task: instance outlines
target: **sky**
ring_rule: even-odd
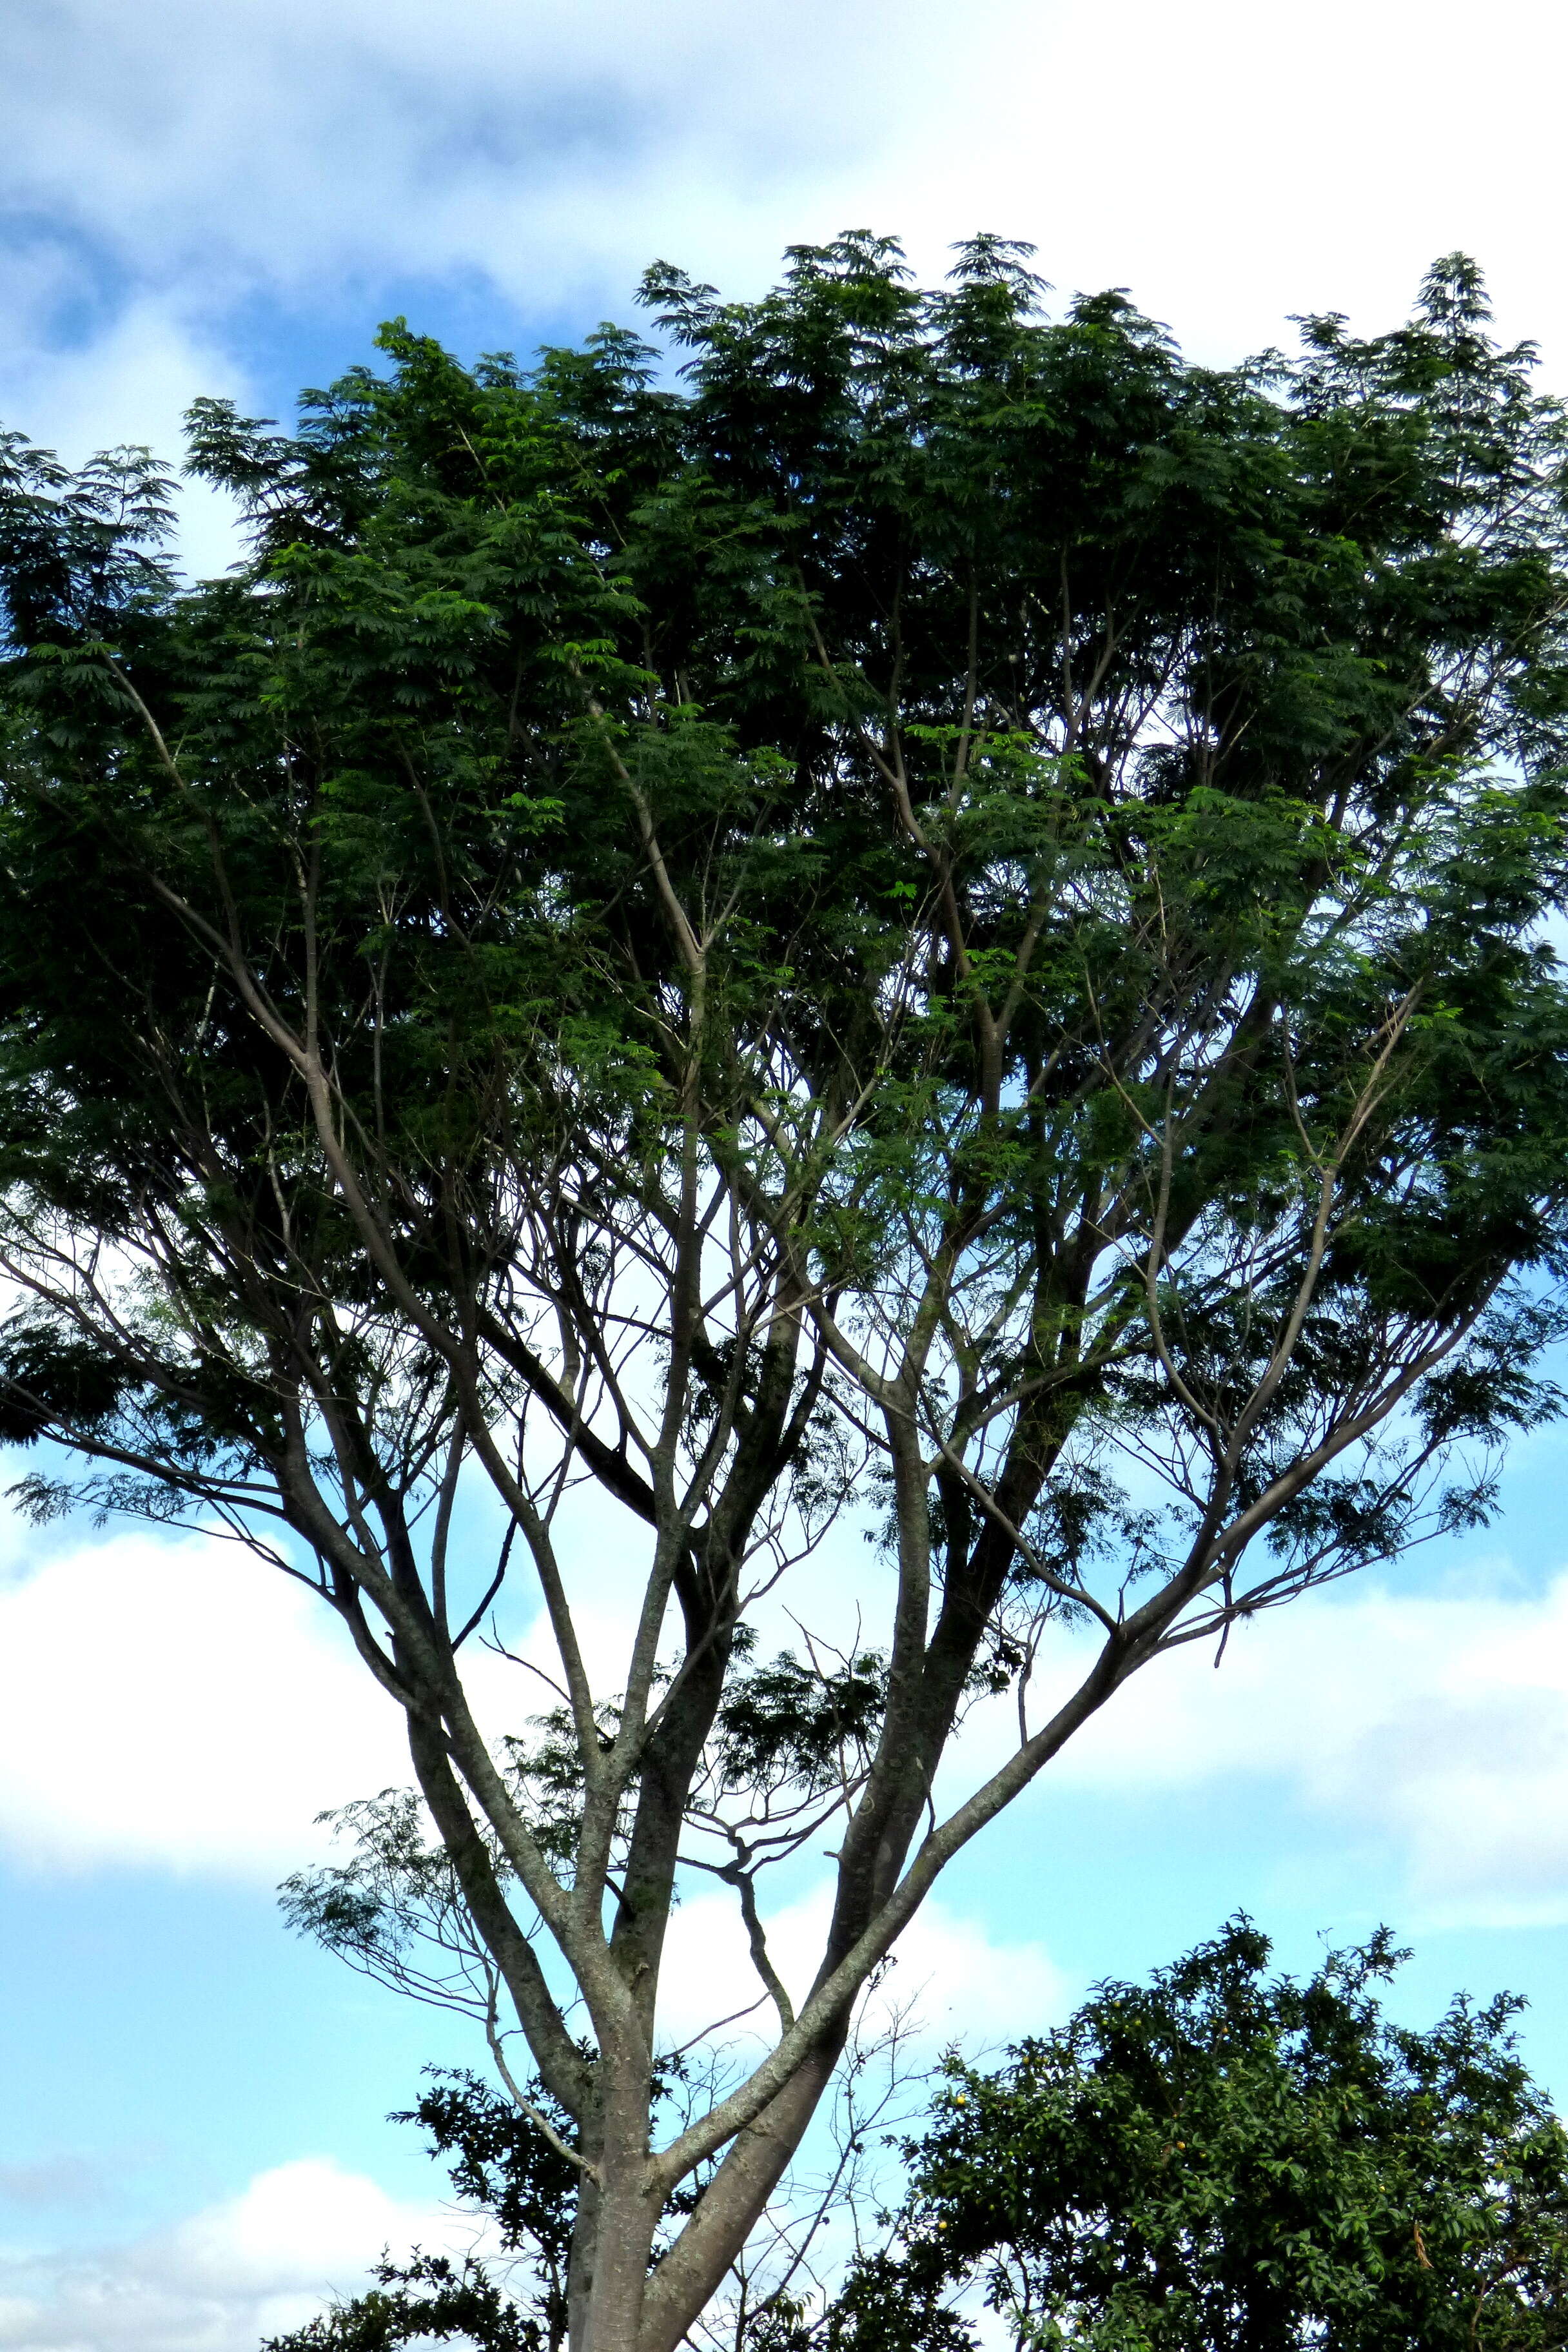
[[[1483,262],[1505,335],[1539,341],[1544,381],[1568,392],[1558,119],[1568,42],[1561,10],[1495,0],[1482,16],[1442,0],[5,0],[0,118],[0,422],[71,457],[128,440],[178,457],[180,413],[198,392],[284,415],[293,390],[369,355],[376,322],[399,312],[468,354],[574,337],[605,317],[629,320],[640,269],[661,257],[742,294],[767,285],[784,246],[861,226],[899,235],[928,277],[977,227],[1030,240],[1059,292],[1121,284],[1199,357],[1223,362],[1289,337],[1291,314],[1340,309],[1366,330],[1395,322],[1431,258],[1459,247]],[[412,2101],[424,2063],[475,2059],[458,2024],[400,2004],[286,1935],[272,1894],[279,1877],[322,1851],[319,1811],[405,1778],[393,1716],[302,1593],[208,1538],[68,1525],[39,1533],[0,1520],[0,2352],[241,2352],[358,2281],[379,2249],[451,2236],[440,2179],[385,2111]],[[1098,1977],[1145,1971],[1247,1907],[1294,1967],[1387,1919],[1416,1949],[1396,1997],[1412,2019],[1430,2020],[1457,1988],[1527,1993],[1526,2054],[1568,2102],[1568,1432],[1540,1432],[1516,1454],[1498,1523],[1243,1631],[1218,1672],[1194,1653],[1134,1688],[952,1872],[899,1967],[938,2036],[963,2022],[993,2045],[1057,2017]],[[739,1965],[698,1901],[679,1916],[677,1985]],[[190,569],[218,569],[233,547],[222,502],[192,492],[184,517]],[[802,1884],[777,1925],[780,1949],[806,1951],[820,1893]]]

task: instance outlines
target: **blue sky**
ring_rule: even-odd
[[[1061,289],[1123,283],[1200,355],[1223,360],[1284,337],[1290,312],[1338,307],[1366,328],[1394,320],[1432,256],[1459,245],[1483,260],[1507,334],[1539,338],[1547,381],[1568,390],[1556,116],[1568,44],[1553,11],[1495,0],[1483,30],[1449,0],[969,0],[963,8],[879,0],[8,0],[0,123],[0,420],[72,456],[127,438],[176,452],[179,413],[197,391],[226,392],[267,412],[366,352],[378,319],[401,311],[468,352],[569,336],[629,308],[639,268],[659,255],[742,292],[765,284],[784,244],[859,224],[901,234],[925,270],[976,226],[1031,239]],[[440,2183],[383,2112],[412,2096],[422,2062],[474,2055],[456,2026],[384,1997],[283,1935],[270,1888],[315,1846],[314,1811],[403,1776],[390,1715],[299,1595],[207,1545],[67,1528],[40,1539],[0,1524],[0,2348],[236,2352],[423,2228]],[[1118,1713],[959,1866],[905,1968],[940,2030],[963,2008],[992,2040],[1037,2022],[1098,1974],[1144,1970],[1245,1905],[1297,1963],[1386,1917],[1418,1947],[1400,2002],[1430,2016],[1458,1985],[1528,1992],[1527,2051],[1568,2100],[1568,1538],[1561,1500],[1568,1433],[1538,1434],[1515,1462],[1499,1526],[1247,1631],[1217,1675],[1193,1660],[1121,1700]],[[193,497],[186,516],[192,565],[222,562],[229,527],[220,506]]]

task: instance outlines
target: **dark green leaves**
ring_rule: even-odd
[[[1516,2054],[1508,1998],[1480,2009],[1461,1999],[1426,2032],[1394,2026],[1376,1997],[1400,1960],[1385,1934],[1302,1979],[1268,1977],[1268,1941],[1241,1920],[1145,1985],[1107,1984],[1059,2032],[1024,2045],[994,2074],[952,2061],[936,2122],[908,2151],[915,2170],[896,2276],[914,2311],[938,2311],[963,2281],[980,2282],[1023,2346],[1087,2345],[1106,2352],[1545,2352],[1568,2341],[1568,2138]],[[849,2331],[860,2346],[900,2340],[873,2325]]]

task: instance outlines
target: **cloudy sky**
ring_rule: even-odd
[[[1482,258],[1507,334],[1537,338],[1547,379],[1568,390],[1558,115],[1568,47],[1558,10],[1498,0],[1482,15],[1443,0],[6,0],[0,99],[0,420],[72,456],[127,439],[177,452],[178,415],[195,392],[226,392],[268,413],[367,352],[377,320],[400,311],[469,352],[568,336],[629,309],[638,270],[658,255],[742,292],[765,284],[783,245],[860,225],[900,234],[927,272],[977,226],[1030,239],[1059,289],[1121,283],[1201,356],[1225,360],[1285,336],[1289,313],[1335,308],[1369,328],[1398,317],[1427,260],[1458,246]],[[300,1595],[205,1540],[0,1525],[0,2347],[6,2352],[242,2352],[395,2245],[451,2227],[432,2207],[442,2184],[383,2114],[413,2095],[424,2060],[470,2057],[458,2030],[377,1994],[283,1936],[270,1889],[313,1850],[315,1811],[401,1777],[394,1723]],[[902,1965],[939,2031],[963,2011],[992,2040],[1042,2021],[1100,1973],[1148,1968],[1247,1905],[1296,1963],[1385,1917],[1418,1944],[1401,2000],[1428,2017],[1458,1984],[1531,1993],[1528,2051],[1568,2098],[1568,1554],[1560,1500],[1568,1438],[1546,1434],[1518,1458],[1501,1525],[1238,1636],[1219,1675],[1194,1656],[1131,1696],[961,1866]],[[193,567],[225,560],[226,516],[194,499],[185,517]],[[697,1903],[678,1933],[710,1969],[730,1964]],[[798,1889],[780,1948],[807,1949],[818,1895]]]

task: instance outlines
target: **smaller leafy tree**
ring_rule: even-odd
[[[1522,2003],[1507,1995],[1481,2007],[1461,1995],[1432,2030],[1409,2031],[1384,2016],[1376,1994],[1404,1958],[1385,1931],[1302,1980],[1268,1974],[1269,1942],[1243,1916],[1144,1986],[1108,1983],[1059,2031],[1023,2043],[992,2074],[950,2057],[931,2128],[910,2147],[911,2182],[893,2250],[853,2273],[837,2305],[801,2333],[840,2347],[941,2345],[955,2307],[982,2295],[1021,2347],[1078,2347],[1091,2352],[1549,2352],[1568,2345],[1568,2137],[1521,2060],[1511,2023]]]
[[[567,2336],[567,2267],[577,2200],[578,2171],[554,2144],[554,2126],[565,2122],[541,2084],[531,2084],[531,2115],[466,2072],[437,2072],[415,2108],[393,2119],[422,2126],[434,2154],[447,2159],[452,2186],[469,2210],[490,2224],[508,2273],[503,2287],[474,2254],[460,2262],[416,2251],[401,2265],[384,2256],[370,2289],[286,2336],[270,2339],[264,2352],[393,2352],[405,2345],[455,2344],[486,2352],[556,2352]]]
[[[287,2336],[269,2339],[262,2352],[399,2352],[399,2347],[437,2343],[477,2347],[477,2352],[536,2352],[542,2339],[538,2317],[510,2299],[476,2260],[456,2264],[444,2256],[416,2253],[405,2266],[384,2260],[375,2267],[375,2286]]]

